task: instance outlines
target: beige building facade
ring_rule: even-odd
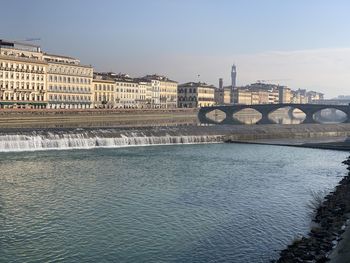
[[[215,103],[218,105],[227,105],[231,104],[231,87],[225,87],[221,88],[215,89]]]
[[[324,94],[319,92],[312,91],[308,91],[306,94],[308,103],[314,103],[316,101],[320,101],[324,100]]]
[[[214,86],[199,82],[198,83],[194,82],[189,82],[184,84],[178,85],[178,108],[195,108],[215,105],[215,88]]]
[[[150,80],[140,79],[138,81],[140,92],[140,98],[141,108],[145,108],[149,109],[152,108],[152,83]]]
[[[138,84],[137,102],[138,108],[150,108],[151,96],[151,91],[152,87],[150,82],[144,81],[136,80]]]
[[[116,85],[114,80],[106,77],[102,75],[95,74],[93,80],[93,107],[98,109],[105,108],[111,109],[116,107],[115,93],[116,91]]]
[[[115,77],[116,89],[116,96],[115,94],[116,102],[116,106],[117,108],[121,108],[130,109],[139,108],[139,104],[138,100],[139,96],[139,86],[138,82],[126,75],[119,75]]]
[[[259,88],[255,86],[246,86],[244,87],[238,87],[234,90],[233,95],[235,105],[236,104],[243,104],[247,105],[258,104],[274,104],[279,103],[279,90],[273,87],[274,88],[268,88],[268,89],[265,87]]]
[[[166,109],[170,109],[177,108],[177,82],[164,78],[160,81],[160,108]]]
[[[177,93],[177,89],[178,83],[175,81],[171,80],[167,77],[159,75],[153,74],[155,75],[148,75],[142,78],[145,80],[151,81],[152,89],[152,107],[155,108],[169,109],[176,108],[177,106],[177,100],[178,98]]]
[[[234,100],[234,104],[238,104],[251,105],[252,103],[252,92],[247,89],[240,88],[236,88],[233,93]]]
[[[47,103],[46,90],[46,74],[48,65],[44,59],[39,46],[10,41],[0,40],[0,108],[45,108]]]
[[[113,108],[128,109],[134,109],[151,108],[152,94],[152,85],[151,81],[140,79],[132,78],[126,74],[118,74],[111,72],[105,73],[95,73],[94,82],[102,84],[101,79],[105,82],[106,88],[107,90],[109,86],[109,95],[100,95],[100,90],[98,84],[96,89],[94,91],[94,99],[99,100],[100,96],[107,98],[108,99],[101,104],[109,105],[108,108],[113,107]],[[113,92],[110,88],[113,83]],[[94,104],[101,105],[100,101]],[[107,79],[109,85],[107,85]],[[103,90],[103,84],[102,87]]]
[[[269,100],[269,104],[275,104],[279,103],[279,90],[275,88],[271,89],[268,92]]]
[[[291,103],[298,104],[304,104],[308,103],[308,98],[306,94],[306,90],[302,89],[297,89],[299,90],[292,91]]]
[[[69,57],[48,54],[44,54],[43,57],[48,64],[47,79],[47,91],[48,101],[47,108],[52,109],[88,109],[93,107],[93,92],[92,94],[93,86],[92,82],[93,76],[93,67],[81,65],[79,60]]]
[[[269,104],[269,94],[270,92],[266,90],[257,90],[252,93],[253,94],[254,100],[252,98],[252,104]]]
[[[288,88],[284,86],[280,86],[279,89],[279,103],[291,103],[292,95],[291,89]]]

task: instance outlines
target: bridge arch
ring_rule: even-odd
[[[342,123],[347,122],[350,117],[348,112],[344,111],[343,109],[339,109],[335,106],[333,107],[325,107],[320,109],[313,114],[313,119],[318,123]]]
[[[279,124],[298,124],[302,123],[305,119],[306,118],[306,114],[299,108],[294,106],[288,105],[284,106],[282,106],[275,109],[271,111],[268,115],[269,119],[274,123]]]
[[[227,118],[226,114],[223,110],[217,109],[215,109],[211,111],[208,111],[205,115],[206,118],[213,121],[213,122],[220,123],[226,119]]]
[[[262,118],[262,113],[252,107],[246,107],[234,112],[233,112],[232,116],[233,120],[237,121],[243,124],[255,124],[259,122]]]

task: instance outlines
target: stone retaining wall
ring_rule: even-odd
[[[285,249],[280,252],[280,257],[276,262],[280,263],[311,262],[320,263],[329,261],[329,255],[339,242],[348,222],[348,213],[350,213],[350,171],[347,176],[343,178],[333,192],[327,195],[321,205],[317,209],[313,221],[318,224],[310,230],[309,235],[295,241]],[[350,170],[350,156],[346,161],[342,162],[349,167],[346,169]]]

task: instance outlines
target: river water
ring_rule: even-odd
[[[346,173],[346,168],[340,164],[349,155],[344,152],[261,145],[233,144],[204,144],[198,145],[175,145],[105,149],[17,152],[0,154],[0,261],[5,262],[224,262],[268,262],[278,256],[278,252],[300,234],[305,234],[309,231],[311,210],[308,206],[314,192],[331,190]]]

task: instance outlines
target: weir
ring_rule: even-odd
[[[335,137],[346,137],[350,136],[350,124],[333,124],[311,125],[305,124],[291,127],[290,125],[215,125],[199,126],[157,127],[121,128],[112,128],[94,129],[88,128],[68,129],[64,128],[46,129],[24,129],[20,130],[16,129],[0,129],[0,152],[32,151],[43,150],[89,149],[94,148],[112,148],[136,146],[180,144],[217,143],[228,141],[242,141],[264,139],[279,139]]]
[[[262,115],[261,119],[256,124],[276,124],[269,118],[269,114],[281,108],[289,107],[293,109],[298,109],[305,113],[306,117],[301,123],[306,124],[319,123],[314,118],[314,114],[315,114],[325,109],[329,109],[340,110],[346,114],[346,119],[342,122],[350,123],[350,105],[333,105],[311,104],[293,104],[289,103],[285,104],[266,104],[244,105],[217,106],[205,107],[200,108],[198,114],[198,118],[201,124],[245,124],[236,120],[232,115],[246,109],[253,109],[257,111]],[[215,110],[219,110],[225,113],[225,118],[220,121],[215,121],[208,118],[207,114]]]
[[[211,143],[222,142],[222,136],[208,135],[164,135],[137,133],[126,133],[116,134],[112,132],[104,131],[95,131],[93,132],[65,133],[45,133],[39,134],[35,132],[24,134],[16,134],[0,135],[0,152],[32,151],[43,150],[85,149],[100,148],[111,148],[137,146],[158,145],[181,144]]]

